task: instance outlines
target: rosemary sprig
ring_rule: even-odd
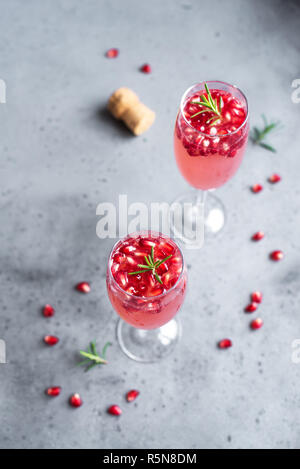
[[[158,260],[156,261],[154,257],[154,248],[152,245],[151,251],[151,255],[145,256],[144,258],[145,260],[145,264],[138,264],[138,265],[142,270],[137,271],[133,272],[129,272],[128,275],[135,275],[143,273],[151,270],[156,279],[160,284],[164,284],[163,283],[160,277],[157,273],[157,268],[173,256],[171,255],[168,256],[162,260]]]
[[[275,129],[276,129],[280,126],[280,122],[279,121],[275,122],[270,122],[269,124],[264,114],[262,117],[264,123],[264,127],[261,129],[257,128],[259,127],[254,127],[252,133],[251,138],[254,143],[259,145],[264,148],[275,153],[276,149],[275,148],[264,141],[268,134]]]
[[[203,106],[205,109],[198,112],[191,116],[191,118],[193,118],[205,112],[211,112],[214,114],[207,122],[207,124],[213,124],[218,120],[221,118],[221,110],[223,106],[223,101],[221,95],[219,100],[219,104],[218,105],[217,99],[213,99],[210,91],[207,84],[206,83],[204,84],[207,95],[207,98],[204,94],[200,96],[200,101],[192,101],[192,104],[198,104],[199,106]]]
[[[80,355],[87,359],[83,361],[79,363],[78,362],[78,366],[84,365],[88,365],[85,371],[88,371],[94,367],[98,365],[102,365],[108,363],[105,358],[106,356],[107,347],[113,345],[109,342],[107,342],[104,346],[102,352],[102,356],[99,356],[96,349],[96,344],[95,342],[91,342],[87,351],[79,351]]]

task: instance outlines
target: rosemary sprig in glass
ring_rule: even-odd
[[[102,352],[102,356],[99,356],[96,349],[96,344],[95,342],[91,342],[87,351],[79,351],[80,355],[84,357],[86,359],[85,360],[79,363],[78,366],[84,365],[88,365],[85,371],[88,371],[94,367],[98,365],[102,365],[108,363],[105,358],[106,356],[106,352],[108,347],[112,345],[109,341],[104,346]]]
[[[200,97],[200,101],[191,101],[192,104],[199,104],[197,105],[202,106],[206,109],[204,109],[198,112],[191,116],[191,118],[193,118],[203,113],[207,112],[211,112],[214,114],[207,122],[207,124],[211,124],[212,125],[218,120],[221,118],[221,110],[223,106],[223,100],[221,96],[220,95],[219,102],[218,104],[217,99],[213,99],[210,91],[207,84],[206,83],[204,84],[207,95],[207,98],[203,93]]]
[[[151,251],[151,255],[146,256],[144,257],[145,261],[145,264],[138,264],[138,265],[142,270],[137,271],[133,272],[129,272],[128,275],[135,275],[143,273],[151,270],[156,279],[160,284],[164,284],[163,283],[161,279],[156,270],[161,265],[173,256],[171,255],[168,256],[162,260],[158,260],[156,261],[154,257],[154,248],[152,245]]]
[[[254,143],[259,145],[264,148],[275,153],[276,149],[275,148],[264,141],[270,132],[274,130],[279,128],[280,124],[280,122],[279,121],[275,122],[270,122],[269,124],[264,114],[262,117],[264,123],[264,127],[261,129],[257,128],[259,127],[254,127],[252,133],[251,138]]]

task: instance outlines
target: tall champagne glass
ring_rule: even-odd
[[[183,95],[175,124],[174,141],[174,149],[177,165],[183,177],[195,189],[176,199],[176,203],[182,206],[187,204],[189,208],[187,215],[191,226],[204,210],[205,235],[215,235],[223,228],[226,218],[224,205],[212,192],[232,178],[241,164],[247,144],[249,130],[248,107],[247,99],[240,89],[235,86],[219,81],[208,81],[192,85]],[[183,231],[181,219],[179,225],[173,217],[172,226],[174,234],[188,245],[194,241]]]
[[[180,249],[173,240],[159,233],[149,232],[141,232],[128,236],[117,243],[112,250],[109,258],[107,270],[107,288],[109,298],[114,309],[120,317],[117,327],[117,335],[120,346],[126,355],[139,362],[156,362],[171,352],[181,335],[181,326],[175,316],[181,307],[185,296],[187,279],[187,275],[183,255]]]

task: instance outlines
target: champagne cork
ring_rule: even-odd
[[[119,88],[110,96],[108,104],[108,109],[116,119],[122,120],[134,135],[138,136],[145,132],[153,123],[155,119],[155,113],[141,102],[136,94],[131,90],[127,88]]]

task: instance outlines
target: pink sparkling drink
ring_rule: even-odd
[[[113,249],[109,259],[107,273],[107,289],[110,300],[114,308],[124,321],[138,329],[155,329],[161,327],[172,319],[180,308],[185,296],[187,276],[182,254],[176,243],[164,235],[150,232],[144,232],[128,236],[117,243]],[[145,255],[149,261],[153,255],[155,262],[160,262],[167,258],[154,272],[140,267],[146,264]]]
[[[213,100],[216,100],[220,110],[220,117],[215,120],[213,115],[210,110],[196,103],[200,101],[202,95],[207,96],[204,86],[196,85],[188,90],[184,95],[175,125],[174,146],[177,164],[182,175],[194,188],[205,190],[214,189],[223,185],[234,175],[241,163],[246,148],[249,130],[247,100],[240,90],[233,86],[218,81],[209,86]]]

